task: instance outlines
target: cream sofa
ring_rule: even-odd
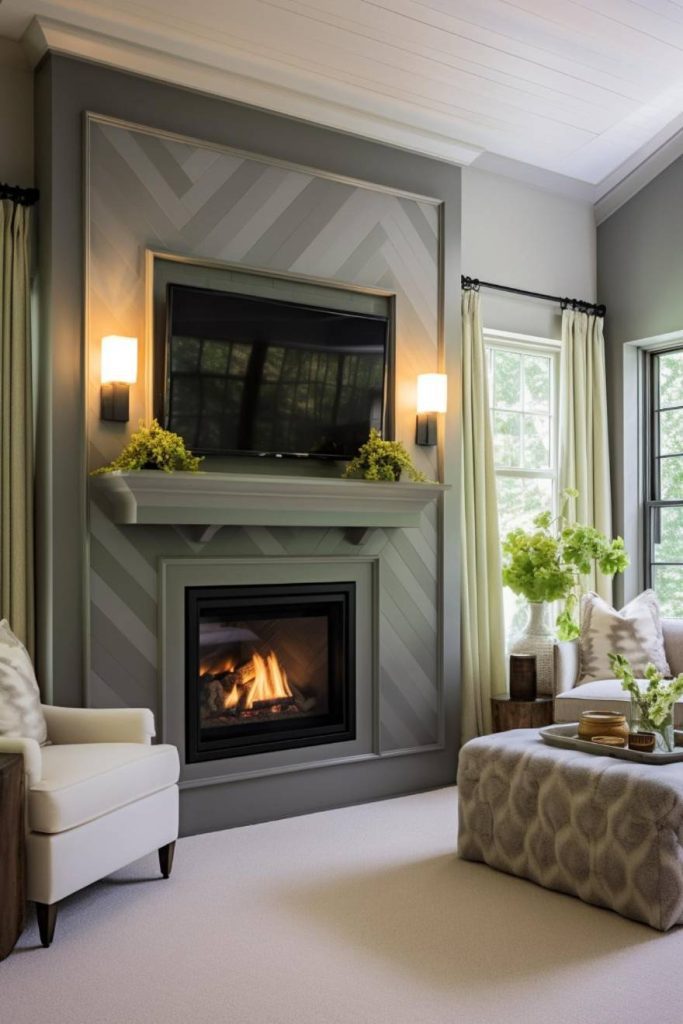
[[[41,747],[34,739],[0,737],[0,752],[20,752],[24,757],[27,797],[27,898],[35,902],[42,945],[52,942],[59,900],[154,850],[159,850],[161,872],[167,878],[171,871],[175,841],[178,834],[178,754],[175,746],[150,744],[155,732],[154,717],[148,709],[87,709],[44,706],[49,744]]]
[[[630,696],[622,689],[619,680],[607,679],[577,685],[579,669],[579,650],[577,641],[558,643],[555,648],[555,672],[554,717],[558,724],[578,721],[582,712],[590,709],[621,710],[628,714],[630,707]],[[662,623],[666,654],[672,674],[677,675],[683,671],[683,619],[663,619]],[[683,698],[674,706],[674,727],[683,730]]]

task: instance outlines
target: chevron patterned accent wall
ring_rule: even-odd
[[[437,203],[183,139],[89,115],[86,130],[87,250],[88,457],[91,469],[117,455],[131,427],[150,412],[150,383],[147,363],[146,252],[152,250],[388,291],[396,296],[396,435],[410,447],[418,465],[433,479],[437,474],[436,452],[414,447],[415,376],[437,369],[440,307],[440,211]],[[189,531],[171,527],[118,527],[109,520],[104,509],[90,503],[90,581],[89,702],[92,706],[158,705],[158,559],[165,558],[295,557],[358,554],[339,529],[224,528],[208,545],[197,544]],[[440,603],[440,517],[435,506],[423,515],[420,529],[374,530],[361,550],[380,559],[380,753],[425,749],[440,743],[442,726]],[[125,428],[99,420],[99,338],[112,333],[137,336],[141,342],[139,383],[133,388],[130,425]]]

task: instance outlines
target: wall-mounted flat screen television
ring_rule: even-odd
[[[380,316],[171,283],[168,287],[163,409],[166,428],[179,434],[193,452],[213,455],[252,454],[294,455],[346,459],[353,457],[373,426],[381,430],[384,422],[389,338],[389,317]]]

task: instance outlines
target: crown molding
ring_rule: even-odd
[[[357,88],[328,85],[323,96],[320,82],[314,83],[290,69],[268,66],[257,58],[236,52],[228,57],[231,68],[219,67],[212,63],[209,49],[203,54],[200,46],[192,48],[196,59],[190,59],[63,22],[41,17],[33,19],[22,40],[33,67],[50,51],[108,65],[133,73],[321,125],[343,133],[355,135],[459,165],[468,165],[482,153],[482,149],[453,139],[437,130],[422,128],[400,117],[400,105],[378,98],[373,112],[363,108],[363,92]]]
[[[469,171],[485,172],[517,181],[532,188],[580,202],[592,205],[595,200],[596,189],[594,184],[494,153],[485,152],[469,165]]]
[[[596,189],[596,198],[594,206],[596,223],[599,225],[624,205],[676,160],[683,155],[683,128],[678,128],[675,133],[646,155],[636,156],[631,160],[601,182]]]
[[[125,71],[274,112],[458,165],[507,177],[535,188],[593,205],[597,224],[602,223],[683,154],[683,116],[670,124],[626,162],[597,184],[520,162],[449,137],[445,130],[421,126],[409,120],[413,113],[393,100],[372,96],[374,110],[368,110],[368,95],[353,87],[327,83],[323,85],[294,70],[236,49],[221,58],[229,67],[216,64],[216,51],[196,40],[190,47],[192,59],[87,27],[80,27],[51,18],[35,17],[24,34],[21,44],[33,67],[50,51],[118,68]],[[123,18],[116,26],[124,34],[135,35],[134,26]]]

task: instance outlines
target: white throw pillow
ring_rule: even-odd
[[[35,740],[40,744],[45,744],[47,740],[47,730],[45,718],[41,706],[41,698],[32,663],[27,651],[9,627],[7,620],[3,619],[0,623],[0,736],[30,738]]]
[[[640,594],[618,612],[595,593],[585,594],[581,603],[580,666],[579,683],[615,678],[607,655],[612,652],[621,654],[628,659],[636,677],[642,677],[647,664],[652,663],[663,676],[671,675],[664,646],[659,604],[655,593],[650,589]]]

